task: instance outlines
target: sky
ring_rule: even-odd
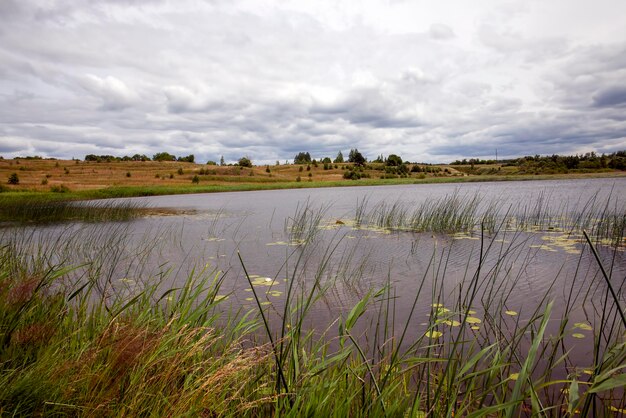
[[[153,0],[0,0],[0,154],[6,158],[31,155],[61,158],[83,158],[87,154],[119,156],[168,152],[177,156],[195,155],[197,163],[223,158],[231,163],[246,155],[257,165],[290,160],[301,150],[319,158],[357,148],[368,160],[397,153],[405,160],[436,163],[471,158],[512,158],[527,155],[574,154],[588,152],[608,153],[626,149],[626,0],[437,0]]]

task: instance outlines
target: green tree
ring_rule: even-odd
[[[224,166],[225,164],[224,156],[221,156],[220,161],[220,166]]]
[[[252,167],[252,163],[250,159],[247,157],[243,157],[238,160],[238,165],[242,167]]]
[[[176,161],[176,157],[173,155],[166,152],[162,152],[155,154],[152,159],[155,161]]]
[[[294,158],[294,164],[307,164],[311,162],[311,157],[309,153],[307,152],[299,152]]]
[[[185,157],[180,157],[179,156],[178,161],[183,162],[187,162],[194,163],[195,161],[195,156],[192,154],[189,155]]]
[[[344,158],[342,153],[343,152],[339,151],[336,157],[333,162],[336,163],[342,163],[344,162]]]
[[[389,155],[385,162],[385,165],[388,166],[401,166],[403,162],[401,158],[398,155],[392,154],[390,155]]]
[[[359,166],[361,166],[365,164],[366,160],[360,152],[356,148],[350,150],[349,157],[348,161],[355,164]]]

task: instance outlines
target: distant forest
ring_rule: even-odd
[[[498,164],[505,166],[516,166],[520,172],[530,172],[538,170],[544,172],[548,171],[559,172],[566,172],[570,170],[590,170],[609,169],[626,170],[626,151],[619,151],[609,154],[601,154],[599,155],[594,152],[590,152],[580,155],[573,155],[563,156],[559,155],[543,156],[538,155],[532,156],[527,156],[515,159],[491,160],[470,159],[456,160],[450,164],[468,166]]]
[[[520,173],[526,172],[531,173],[539,171],[546,173],[565,173],[571,170],[592,171],[607,169],[626,170],[626,149],[609,154],[599,154],[592,152],[579,155],[559,155],[543,156],[537,155],[511,159],[481,159],[473,158],[452,161],[450,165],[456,166],[463,171],[473,170],[477,166],[498,165],[505,167],[516,167]],[[128,161],[172,161],[196,163],[194,154],[177,157],[167,152],[158,152],[151,157],[141,154],[135,154],[131,156],[121,156],[87,154],[84,161],[103,162]],[[311,158],[310,152],[299,152],[293,159],[293,164],[309,164],[318,162],[323,164],[338,163],[344,163],[343,153],[339,152],[335,158],[323,157],[318,160]],[[399,166],[407,164],[419,164],[415,162],[403,161],[401,157],[393,153],[384,158],[382,154],[368,162],[373,163],[381,163],[387,166]],[[357,165],[363,165],[369,161],[356,149],[351,149],[349,154],[345,161]],[[248,156],[240,158],[235,164],[226,164],[222,155],[219,165],[240,165],[248,167],[252,166],[252,160]],[[49,159],[55,159],[38,156],[14,157],[14,159],[32,160]],[[218,165],[216,161],[207,161],[206,164],[213,165]],[[424,165],[432,165],[424,163],[418,163]],[[275,161],[278,166],[279,161]],[[1,155],[0,159],[4,159]]]

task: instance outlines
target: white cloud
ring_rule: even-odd
[[[139,100],[139,96],[122,81],[113,76],[107,76],[102,78],[92,74],[87,74],[79,80],[80,85],[87,91],[98,97],[102,102],[102,108],[105,110],[120,110],[131,106]]]
[[[47,2],[6,0],[0,3],[0,141],[4,155],[47,153],[63,158],[83,153],[150,154],[164,150],[180,154],[195,153],[199,159],[218,159],[221,154],[231,161],[246,153],[258,162],[291,159],[297,151],[309,151],[317,155],[333,155],[356,146],[370,157],[392,152],[410,160],[446,160],[462,157],[489,155],[497,146],[500,155],[573,152],[592,147],[605,151],[626,148],[623,81],[626,77],[626,29],[620,16],[626,15],[626,1],[598,0],[590,12],[586,0],[510,0],[505,2],[444,0],[426,7],[420,2],[376,0],[321,0],[313,2],[261,0],[201,1],[52,0]]]

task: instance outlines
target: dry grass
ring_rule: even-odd
[[[11,190],[49,191],[54,187],[64,186],[74,191],[99,189],[114,186],[192,186],[192,179],[197,174],[202,185],[217,185],[237,183],[274,183],[295,182],[299,176],[304,183],[310,179],[316,182],[335,182],[339,181],[352,182],[351,180],[344,180],[342,166],[350,166],[350,164],[339,164],[337,169],[324,170],[323,163],[317,166],[311,165],[308,171],[307,166],[293,165],[265,165],[246,168],[235,166],[214,166],[182,162],[158,162],[154,161],[140,162],[91,162],[71,160],[0,160],[0,181]],[[19,177],[19,185],[8,185],[6,180],[13,173],[17,173]],[[382,172],[375,169],[368,169],[364,171],[374,179],[378,179]],[[455,169],[448,167],[450,174],[438,173],[438,177],[460,175]],[[382,164],[372,164],[371,168],[382,167]],[[412,173],[410,177],[419,178],[418,173]],[[424,177],[434,177],[434,174],[427,173]],[[178,174],[180,168],[184,174]]]

